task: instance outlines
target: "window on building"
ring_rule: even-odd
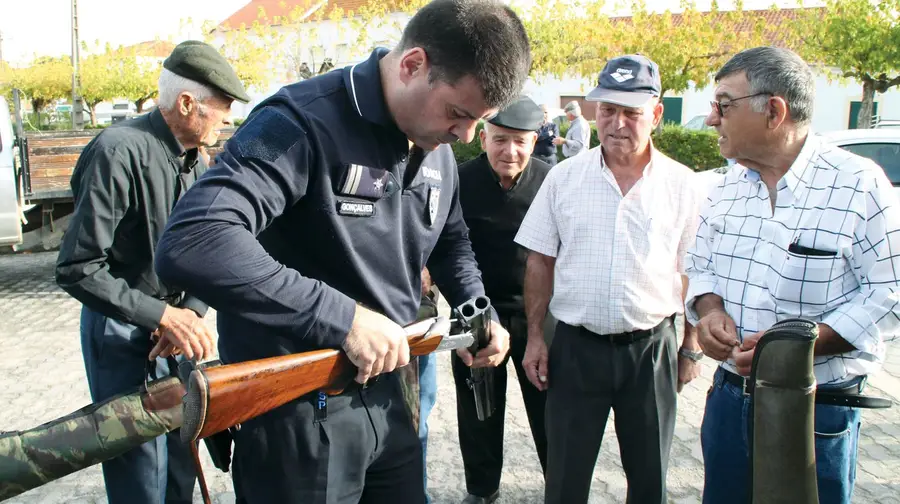
[[[850,101],[850,109],[848,125],[848,129],[857,129],[858,125],[858,117],[861,105],[861,101]],[[877,117],[878,113],[878,104],[876,101],[873,105],[873,124],[874,122],[874,117]]]
[[[664,114],[663,117],[663,124],[672,123],[679,125],[682,123],[683,105],[683,99],[680,97],[663,97]]]

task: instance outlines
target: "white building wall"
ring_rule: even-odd
[[[853,80],[829,82],[824,73],[816,76],[816,98],[812,125],[815,130],[822,132],[847,129],[849,124],[851,102],[862,100],[862,85]],[[561,95],[584,95],[593,87],[594,79],[530,79],[524,92],[538,103],[557,104]],[[699,90],[692,89],[680,94],[666,94],[667,98],[679,96],[683,99],[682,106],[682,125],[698,115],[707,115],[710,110],[710,102],[714,96],[715,84],[712,83]],[[883,94],[876,93],[875,100],[878,104],[878,116],[888,119],[900,119],[900,88],[895,87]]]
[[[376,27],[369,25],[365,43],[357,44],[358,33],[354,31],[350,22],[346,19],[338,21],[324,20],[317,23],[302,24],[299,28],[276,27],[285,40],[282,46],[273,50],[275,54],[271,63],[271,71],[274,77],[266,89],[247,89],[252,101],[248,104],[234,103],[232,107],[233,117],[246,117],[256,105],[276,92],[282,87],[293,82],[289,77],[294,61],[289,55],[300,53],[312,71],[316,72],[325,58],[331,58],[336,69],[359,62],[368,57],[372,48],[376,46],[392,47],[396,44],[409,16],[402,13],[394,13],[389,15],[390,22]],[[214,37],[212,43],[217,46],[224,44],[226,40],[224,33],[218,32]]]

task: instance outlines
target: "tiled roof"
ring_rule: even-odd
[[[127,47],[123,47],[123,50],[136,52],[144,56],[160,58],[165,58],[169,56],[176,45],[168,41],[156,40],[138,43]]]
[[[250,2],[219,24],[219,28],[237,28],[242,25],[249,26],[258,19],[260,7],[265,11],[267,21],[260,20],[260,22],[271,24],[276,16],[286,16],[296,9],[308,10],[321,4],[327,4],[327,10],[339,8],[345,11],[355,11],[368,4],[371,0],[251,0]]]
[[[756,29],[756,24],[761,22],[766,41],[774,46],[785,47],[789,45],[780,34],[780,29],[783,25],[799,20],[801,12],[807,12],[814,9],[818,10],[822,8],[796,8],[788,9],[745,10],[746,15],[737,27],[737,32],[748,32]],[[705,13],[705,16],[715,16],[714,21],[725,21],[728,12],[719,12],[715,14]],[[683,16],[679,14],[672,14],[672,26],[680,26],[683,22]],[[610,18],[612,22],[622,22],[627,23],[631,20],[630,16]]]

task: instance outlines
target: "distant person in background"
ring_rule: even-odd
[[[558,136],[551,140],[554,146],[562,146],[562,153],[567,158],[573,157],[584,151],[589,149],[591,129],[588,121],[583,118],[580,105],[575,101],[571,101],[565,106],[564,110],[570,123],[570,127],[564,139]]]
[[[552,167],[558,162],[557,155],[557,147],[554,140],[560,136],[559,126],[555,123],[549,120],[548,106],[544,105],[540,106],[543,113],[543,121],[537,131],[537,140],[533,150],[532,157],[542,161]]]

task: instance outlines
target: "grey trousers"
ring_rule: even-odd
[[[610,410],[615,411],[615,426],[628,487],[626,503],[631,504],[666,504],[666,474],[675,421],[677,370],[676,332],[669,319],[657,334],[629,344],[616,345],[585,329],[559,322],[548,356],[549,377],[546,412],[546,426],[548,445],[545,504],[577,504],[588,502],[592,477]]]

